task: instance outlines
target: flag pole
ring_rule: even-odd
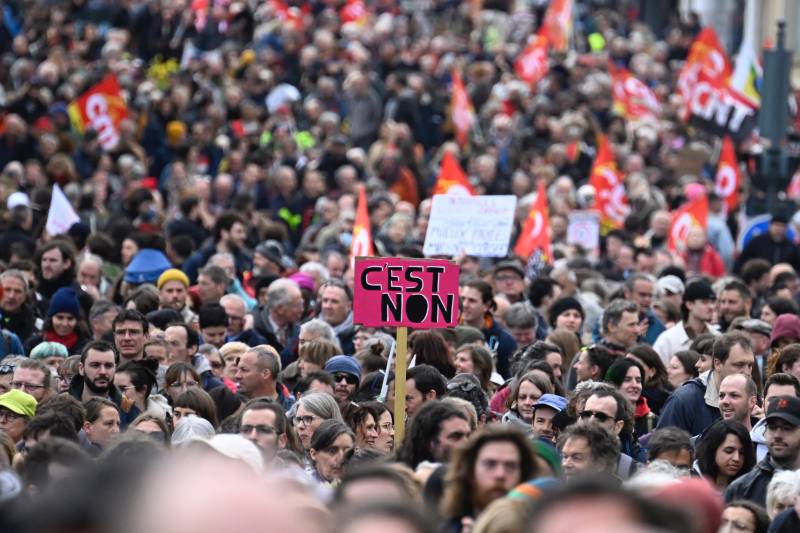
[[[403,440],[405,429],[405,399],[406,393],[405,388],[406,382],[407,348],[407,327],[403,326],[398,326],[396,332],[396,348],[395,381],[394,416],[395,438],[395,448],[399,447]]]

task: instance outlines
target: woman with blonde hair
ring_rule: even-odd
[[[237,364],[236,363],[238,359],[242,355],[249,349],[248,345],[242,342],[227,342],[218,350],[223,359],[225,364],[225,368],[224,373],[226,377],[232,380],[235,378]]]

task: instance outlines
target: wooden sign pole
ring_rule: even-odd
[[[399,447],[404,438],[405,426],[406,368],[407,368],[407,327],[403,326],[398,326],[396,331],[395,383],[394,413],[395,443],[395,449]]]

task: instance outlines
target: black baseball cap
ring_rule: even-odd
[[[796,427],[800,425],[800,399],[792,396],[780,396],[769,399],[766,417],[767,422],[771,419],[781,419]]]

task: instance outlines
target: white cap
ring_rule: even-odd
[[[23,192],[18,191],[13,193],[8,197],[7,202],[7,208],[10,210],[18,206],[30,207],[30,200],[27,194]]]
[[[659,295],[663,295],[666,292],[682,295],[685,291],[685,287],[680,278],[674,275],[668,275],[658,279],[656,284]]]
[[[260,450],[254,443],[237,434],[218,434],[202,442],[207,445],[220,454],[232,459],[241,461],[254,470],[255,472],[260,474],[263,470],[263,458]]]

